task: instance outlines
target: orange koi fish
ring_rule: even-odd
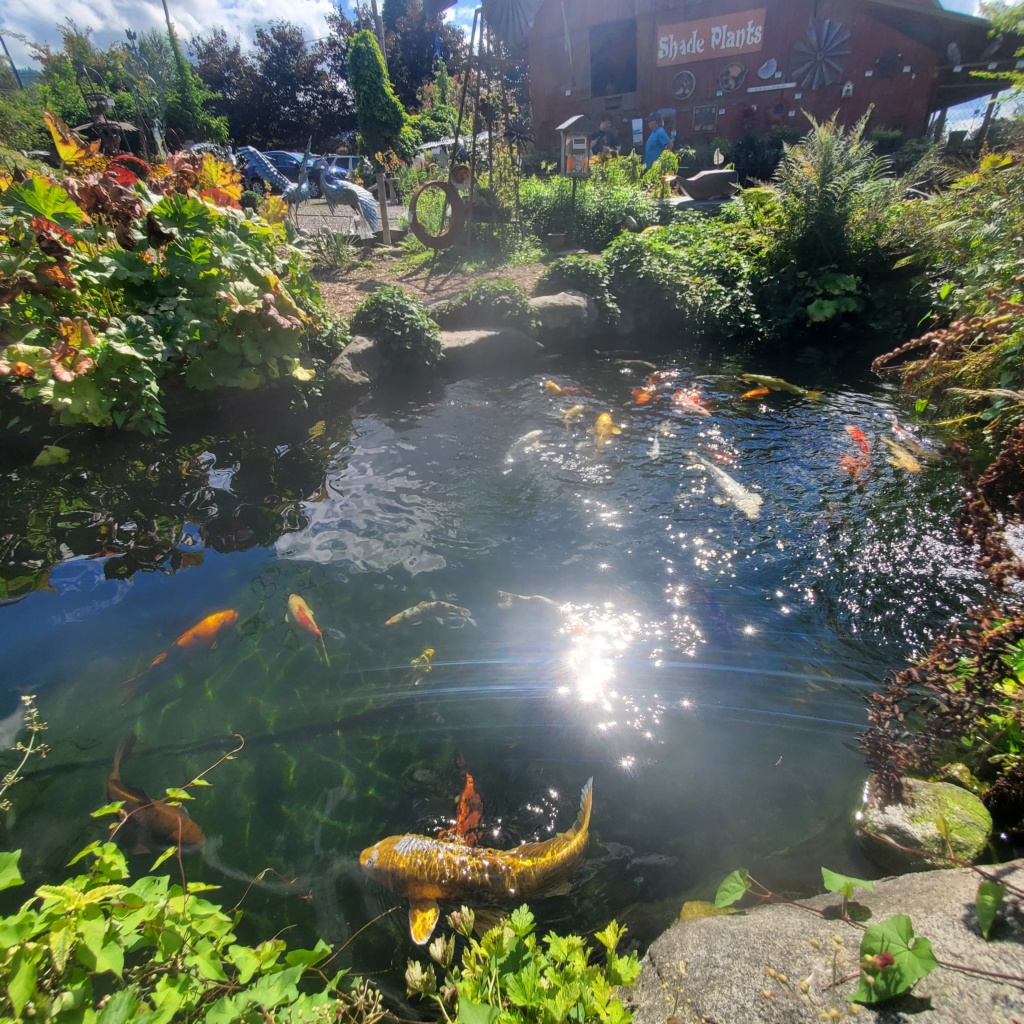
[[[453,842],[458,842],[470,847],[478,845],[482,831],[483,805],[482,800],[475,789],[473,777],[467,770],[460,755],[456,755],[456,765],[465,777],[465,785],[458,804],[455,827],[451,830],[445,830],[439,835],[440,839]]]
[[[323,636],[315,621],[311,609],[302,597],[296,594],[291,594],[288,599],[285,621],[291,626],[303,629],[313,635],[319,642],[325,665],[330,666]]]
[[[635,388],[631,389],[631,393],[637,404],[648,404],[657,396],[657,386],[649,384],[643,387]]]
[[[700,402],[700,389],[693,389],[688,391],[677,391],[673,396],[673,404],[681,412],[707,417],[712,413]]]
[[[864,455],[856,456],[844,455],[840,456],[840,466],[857,479],[871,467],[870,459]]]
[[[217,646],[222,634],[235,625],[239,617],[236,611],[229,609],[213,613],[179,636],[169,648],[161,653],[142,671],[122,684],[123,694],[122,703],[127,703],[137,694],[141,680],[145,675],[158,666],[168,664],[189,656],[203,649],[213,649]]]
[[[543,387],[555,394],[565,394],[577,392],[579,389],[575,387],[564,387],[551,380],[546,380]]]
[[[851,425],[846,425],[845,428],[846,431],[857,446],[867,455],[870,451],[870,443],[865,433],[858,428]]]
[[[766,387],[758,387],[746,392],[740,396],[740,400],[749,400],[761,398],[770,395],[770,389]]]
[[[133,852],[156,852],[170,847],[195,848],[204,844],[206,838],[198,825],[192,820],[183,806],[171,804],[166,798],[154,801],[141,789],[124,783],[120,775],[121,760],[130,754],[136,738],[133,732],[125,737],[115,752],[112,770],[106,784],[106,795],[109,802],[120,801],[122,805],[119,815],[121,823],[115,833],[115,838],[122,847]]]

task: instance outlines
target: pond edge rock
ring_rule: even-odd
[[[545,354],[586,350],[602,333],[596,302],[582,292],[568,291],[552,295],[536,297],[529,300],[538,325],[537,339],[516,328],[482,327],[474,330],[440,331],[443,358],[436,369],[448,378],[531,367]],[[386,372],[374,339],[356,335],[333,361],[328,372],[328,379],[333,385],[356,391],[366,390],[384,379]]]
[[[840,976],[856,971],[862,930],[840,919],[840,896],[828,894],[794,904],[768,904],[742,914],[677,921],[652,944],[643,960],[637,985],[620,993],[636,1024],[793,1024],[816,1019],[819,1014],[765,973],[768,966],[788,976],[795,994],[801,981],[809,978],[809,992],[819,1007],[830,1009],[832,936],[841,937]],[[991,942],[981,938],[973,906],[981,877],[968,867],[890,877],[874,883],[874,892],[856,895],[872,912],[867,924],[877,924],[896,914],[909,914],[916,935],[928,938],[938,960],[998,973],[1024,976],[1024,913],[1018,901],[1008,899],[991,931]],[[912,991],[878,1007],[863,1007],[858,1019],[886,1024],[909,1021],[919,1024],[1007,1024],[1024,1014],[1024,984],[984,978],[939,967],[916,984]],[[986,868],[990,873],[1017,886],[1024,886],[1024,859]],[[836,1003],[841,1012],[849,1009],[846,997],[858,983],[855,977],[839,987]],[[806,906],[833,916],[827,919],[807,912]],[[821,949],[810,946],[814,938]]]

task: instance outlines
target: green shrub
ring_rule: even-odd
[[[473,937],[474,912],[464,907],[447,921],[467,942],[459,964],[453,963],[457,937],[435,939],[428,951],[445,976],[439,988],[432,965],[423,966],[417,961],[409,961],[406,976],[408,993],[435,1001],[444,1021],[558,1024],[628,1024],[632,1017],[617,995],[619,987],[634,985],[641,968],[635,953],[620,957],[615,950],[625,931],[614,922],[594,936],[605,949],[604,964],[590,964],[591,950],[582,937],[575,935],[560,936],[551,931],[538,942],[533,914],[523,905],[478,939]]]
[[[611,275],[603,260],[577,255],[559,259],[546,269],[535,284],[534,295],[551,295],[567,290],[577,290],[593,298],[599,310],[600,322],[611,327],[619,320],[620,309],[611,291]]]
[[[536,329],[536,325],[527,294],[510,279],[479,281],[458,297],[445,304],[437,311],[436,318],[441,326],[448,329],[513,327],[528,333]]]
[[[250,212],[256,212],[263,198],[260,194],[250,190],[246,190],[241,193],[239,201],[242,208]]]
[[[405,369],[435,365],[442,357],[438,325],[428,314],[424,306],[398,286],[383,286],[356,309],[350,322],[350,332],[373,338],[376,342],[384,364],[390,369]]]
[[[745,336],[757,330],[758,318],[746,273],[719,270],[712,257],[701,252],[716,229],[693,225],[650,229],[639,235],[625,234],[616,239],[605,252],[604,259],[610,273],[612,290],[619,304],[633,313],[639,327],[681,323],[692,331],[723,337]],[[727,245],[725,228],[719,228],[718,245]],[[688,242],[683,236],[688,229],[695,237]]]
[[[658,217],[658,202],[648,194],[633,186],[608,184],[600,181],[582,182],[577,188],[575,216],[572,201],[572,181],[564,176],[544,180],[534,178],[526,179],[519,188],[523,223],[528,232],[543,238],[550,233],[569,233],[577,244],[593,251],[603,250],[620,231],[623,219],[629,214],[641,227],[656,224]]]
[[[217,887],[192,883],[186,892],[166,877],[148,875],[131,882],[125,858],[113,843],[94,843],[83,850],[70,864],[91,858],[90,870],[58,885],[43,885],[17,912],[0,920],[4,940],[0,958],[0,1015],[6,1020],[39,1019],[65,1024],[95,1024],[202,1020],[210,1024],[265,1024],[274,1020],[344,1021],[348,1024],[375,1024],[385,1015],[379,994],[362,982],[345,982],[346,971],[324,973],[332,951],[322,940],[313,950],[289,950],[281,938],[271,938],[254,948],[237,943],[234,931],[238,918],[198,895]],[[21,884],[18,851],[0,853],[0,890]]]
[[[113,167],[86,188],[77,178],[67,179],[67,191],[48,176],[33,174],[0,194],[0,280],[11,284],[0,290],[5,345],[0,351],[0,403],[10,415],[21,400],[46,409],[63,425],[129,426],[149,434],[163,429],[163,382],[175,378],[196,389],[224,387],[256,388],[285,379],[310,380],[308,339],[321,319],[320,295],[301,251],[289,243],[288,227],[243,215],[225,191],[236,172],[212,158],[178,153],[174,171],[141,186],[126,167]]]

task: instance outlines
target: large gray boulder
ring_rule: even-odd
[[[374,339],[362,336],[353,336],[347,346],[334,360],[327,374],[329,381],[336,385],[357,390],[367,389],[381,377],[382,367],[380,354]]]
[[[832,953],[833,935],[841,939],[838,970],[840,977],[856,972],[863,931],[839,917],[841,897],[829,894],[796,905],[770,904],[733,916],[716,916],[677,922],[649,948],[637,986],[622,993],[638,1024],[794,1024],[819,1019],[819,1013],[800,998],[798,985],[808,978],[808,997],[827,1013],[831,1009]],[[930,939],[937,960],[999,974],[1024,977],[1024,917],[1019,902],[1010,897],[985,942],[979,933],[974,907],[980,876],[967,868],[906,875],[874,882],[874,891],[855,895],[872,912],[868,924],[877,924],[896,914],[909,914],[916,935]],[[1010,1024],[1015,1019],[1024,1021],[1024,983],[968,974],[941,967],[916,983],[912,991],[876,1008],[863,1007],[858,1019],[882,1024]],[[1015,861],[988,869],[1014,886],[1024,886],[1024,861]],[[857,981],[855,977],[837,986],[836,1007],[844,1012]],[[770,967],[791,979],[792,991],[765,971]],[[826,919],[801,908],[811,907],[833,915]]]
[[[599,313],[593,298],[579,291],[567,291],[551,295],[539,296],[529,299],[530,305],[537,319],[539,336],[548,349],[560,351],[586,348],[599,327]]]

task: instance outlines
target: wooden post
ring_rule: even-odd
[[[381,214],[381,220],[383,239],[383,244],[387,246],[391,246],[391,237],[388,213],[386,175],[382,172],[378,172],[376,176],[378,198]]]

